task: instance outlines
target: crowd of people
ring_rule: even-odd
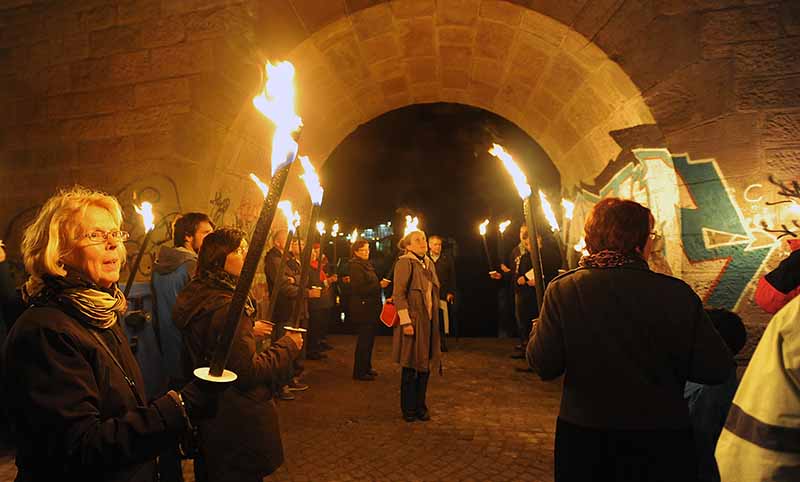
[[[351,378],[366,383],[379,376],[372,363],[374,340],[384,302],[393,304],[398,314],[392,325],[392,358],[399,366],[399,413],[406,422],[431,420],[426,394],[431,372],[442,369],[442,352],[447,351],[444,322],[457,295],[454,258],[442,250],[442,238],[415,229],[401,238],[390,268],[376,270],[367,240],[352,242],[352,257],[337,269],[314,242],[310,247],[309,279],[302,277],[301,254],[306,247],[285,229],[273,230],[263,262],[269,297],[266,313],[249,297],[235,331],[226,367],[237,375],[227,383],[209,382],[193,375],[197,368],[208,367],[217,352],[234,291],[249,248],[245,231],[216,225],[204,213],[184,213],[172,224],[173,246],[161,246],[150,281],[154,315],[166,384],[158,393],[149,393],[122,326],[129,302],[118,287],[128,233],[122,230],[122,211],[115,197],[77,186],[51,196],[24,234],[21,249],[28,278],[19,291],[11,284],[4,250],[0,243],[0,297],[4,342],[2,358],[4,400],[15,442],[19,481],[39,481],[69,474],[79,480],[182,481],[181,459],[192,457],[198,481],[260,480],[282,465],[284,457],[275,399],[290,401],[309,387],[303,380],[306,360],[325,360],[328,327],[337,314],[337,297],[346,300],[347,317],[358,332]],[[684,281],[650,270],[647,261],[659,237],[651,211],[632,201],[608,198],[596,203],[585,223],[587,251],[576,269],[562,273],[543,256],[543,266],[533,266],[532,239],[523,225],[519,243],[491,278],[512,289],[520,342],[511,356],[526,359],[529,370],[546,380],[564,377],[555,440],[556,481],[703,481],[800,480],[800,453],[796,441],[800,411],[797,374],[800,367],[800,318],[798,250],[759,283],[755,301],[771,312],[776,311],[740,383],[733,358],[745,345],[747,334],[737,314],[707,307]],[[546,290],[540,307],[536,295],[537,271],[542,272]],[[547,251],[547,240],[535,239],[539,250]]]

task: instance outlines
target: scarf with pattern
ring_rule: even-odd
[[[627,255],[617,251],[608,250],[604,250],[593,254],[583,256],[578,263],[578,268],[604,268],[627,267],[631,267],[649,269],[647,262],[637,255]]]
[[[42,305],[55,301],[68,311],[79,315],[80,320],[95,328],[104,330],[112,327],[125,312],[127,308],[127,301],[115,282],[110,288],[101,288],[74,270],[67,269],[67,274],[63,276],[44,276],[42,280],[44,285],[41,291],[31,300],[31,304]]]
[[[233,275],[222,269],[217,270],[203,270],[198,276],[198,280],[207,283],[212,286],[220,288],[224,290],[235,291],[238,280],[238,277]],[[255,306],[252,298],[248,295],[244,308],[245,312],[248,316],[252,316],[255,312]]]

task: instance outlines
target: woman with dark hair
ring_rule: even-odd
[[[695,481],[697,475],[688,408],[683,399],[683,388],[687,380],[708,384],[719,384],[727,379],[733,366],[732,355],[706,315],[701,301],[687,284],[675,278],[650,271],[646,262],[657,234],[652,231],[654,219],[649,210],[633,201],[608,198],[597,203],[588,216],[584,229],[589,254],[580,260],[579,267],[556,278],[547,288],[539,321],[535,322],[527,350],[528,364],[546,381],[564,375],[562,401],[556,425],[555,450],[555,481]]]
[[[353,243],[352,248],[353,257],[349,261],[350,290],[349,311],[349,318],[358,328],[358,336],[354,359],[353,378],[362,381],[372,381],[378,373],[372,368],[371,359],[374,343],[375,332],[381,311],[381,289],[388,286],[389,280],[378,280],[375,269],[369,259],[370,249],[368,241],[360,239]]]
[[[397,246],[403,254],[396,261],[394,271],[393,301],[397,309],[400,321],[394,326],[393,341],[393,358],[402,366],[401,383],[401,409],[404,420],[408,422],[431,420],[426,401],[427,386],[431,368],[441,361],[441,348],[438,305],[440,285],[433,262],[427,255],[427,243],[425,233],[421,231],[413,231],[402,238]]]
[[[275,471],[283,462],[283,451],[276,410],[272,397],[272,382],[287,375],[304,342],[298,333],[290,333],[273,343],[266,351],[256,353],[256,338],[271,334],[271,324],[252,320],[255,310],[252,302],[248,300],[233,343],[227,365],[238,377],[231,388],[221,397],[217,417],[200,424],[199,453],[195,458],[195,475],[199,481],[259,481],[265,476]],[[185,365],[190,371],[209,364],[215,350],[247,251],[245,233],[239,229],[221,228],[207,235],[200,250],[196,276],[178,296],[173,315],[176,324],[183,332]]]

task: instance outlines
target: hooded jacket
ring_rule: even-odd
[[[162,355],[164,372],[169,378],[170,386],[178,386],[183,384],[184,369],[181,363],[182,340],[180,332],[173,322],[172,313],[178,294],[186,285],[194,274],[197,263],[197,254],[187,248],[162,246],[155,262],[151,279],[151,288],[154,299],[154,312],[156,319],[156,324]]]
[[[288,336],[277,340],[265,351],[256,353],[256,341],[253,334],[254,321],[245,314],[240,320],[232,345],[226,369],[233,371],[238,377],[231,388],[225,391],[221,399],[217,416],[200,424],[200,443],[210,480],[223,480],[230,468],[263,476],[270,474],[283,463],[283,452],[276,409],[272,397],[272,381],[287,378],[293,361],[300,352],[297,346]],[[184,360],[188,376],[194,368],[208,366],[222,330],[234,289],[204,275],[200,275],[191,281],[178,297],[173,314],[176,326],[181,330],[185,342]]]

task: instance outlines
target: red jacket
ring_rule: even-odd
[[[768,313],[773,314],[777,312],[792,299],[800,293],[800,239],[792,239],[787,241],[792,251],[789,256],[780,263],[778,267],[768,273],[760,279],[755,294],[755,302]]]

